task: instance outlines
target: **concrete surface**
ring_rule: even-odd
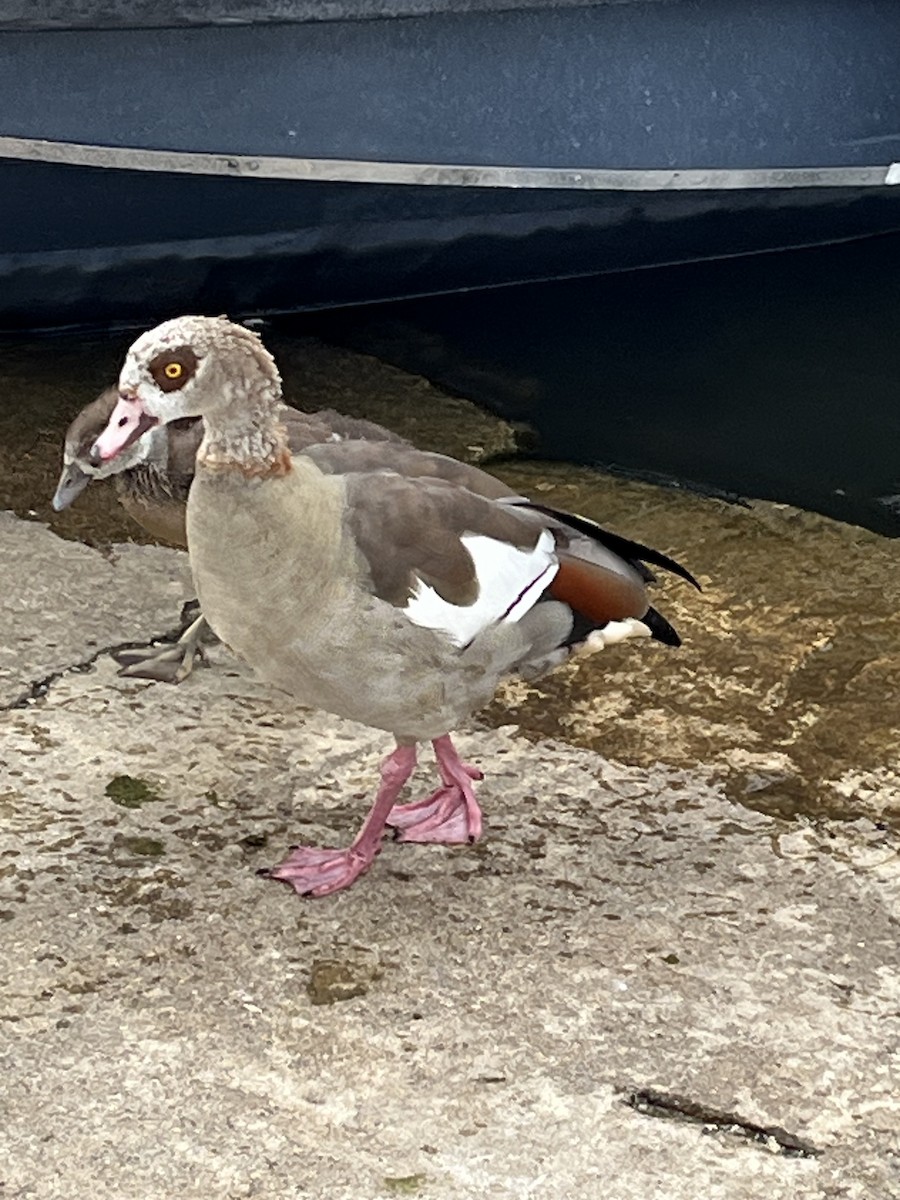
[[[254,873],[299,839],[347,841],[367,806],[384,735],[290,707],[216,650],[213,665],[178,688],[118,678],[108,656],[50,682],[43,698],[0,712],[3,967],[0,1196],[78,1200],[232,1198],[638,1200],[886,1200],[900,1196],[898,835],[872,822],[785,821],[736,805],[703,767],[623,766],[590,751],[473,724],[459,743],[488,773],[481,790],[488,830],[480,847],[453,849],[387,844],[371,872],[346,894],[308,903]],[[187,589],[182,555],[157,548],[116,547],[110,558],[9,516],[0,521],[3,696],[8,707],[54,670],[86,663],[100,648],[172,626]]]
[[[0,664],[0,706],[12,703],[48,676],[91,658],[106,646],[164,634],[177,625],[181,600],[191,596],[190,571],[186,556],[174,556],[164,547],[122,544],[106,555],[80,544],[70,544],[61,556],[59,540],[38,526],[0,511]]]

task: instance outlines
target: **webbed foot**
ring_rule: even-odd
[[[333,848],[321,848],[297,846],[282,863],[275,867],[260,869],[258,875],[288,883],[299,895],[324,896],[346,888],[372,864],[376,851],[368,853],[352,848],[344,850]]]
[[[460,760],[449,737],[436,739],[433,743],[443,784],[433,794],[420,801],[394,806],[388,815],[387,825],[398,831],[397,840],[404,842],[458,844],[474,842],[482,835],[482,813],[471,785],[472,781],[483,779],[483,773],[477,768]]]
[[[148,679],[177,685],[189,676],[198,662],[205,663],[206,659],[202,646],[203,639],[210,632],[208,624],[201,615],[189,626],[175,643],[119,651],[114,656],[122,669],[118,672],[120,676]]]

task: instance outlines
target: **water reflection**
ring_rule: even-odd
[[[366,348],[537,429],[540,456],[591,465],[615,464],[640,477],[655,474],[749,496],[782,500],[892,535],[900,535],[900,404],[895,349],[900,310],[900,236],[892,235],[838,246],[418,301],[321,317],[317,326],[329,336]]]

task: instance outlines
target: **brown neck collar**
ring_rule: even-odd
[[[285,426],[279,421],[273,420],[247,430],[243,428],[238,436],[229,436],[230,430],[207,432],[198,451],[197,465],[208,471],[235,473],[247,479],[262,479],[283,477],[292,470],[292,459]]]

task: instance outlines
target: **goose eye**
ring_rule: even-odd
[[[199,360],[196,354],[190,346],[168,347],[152,358],[148,365],[149,372],[156,386],[165,393],[178,391],[191,379],[196,372]]]

